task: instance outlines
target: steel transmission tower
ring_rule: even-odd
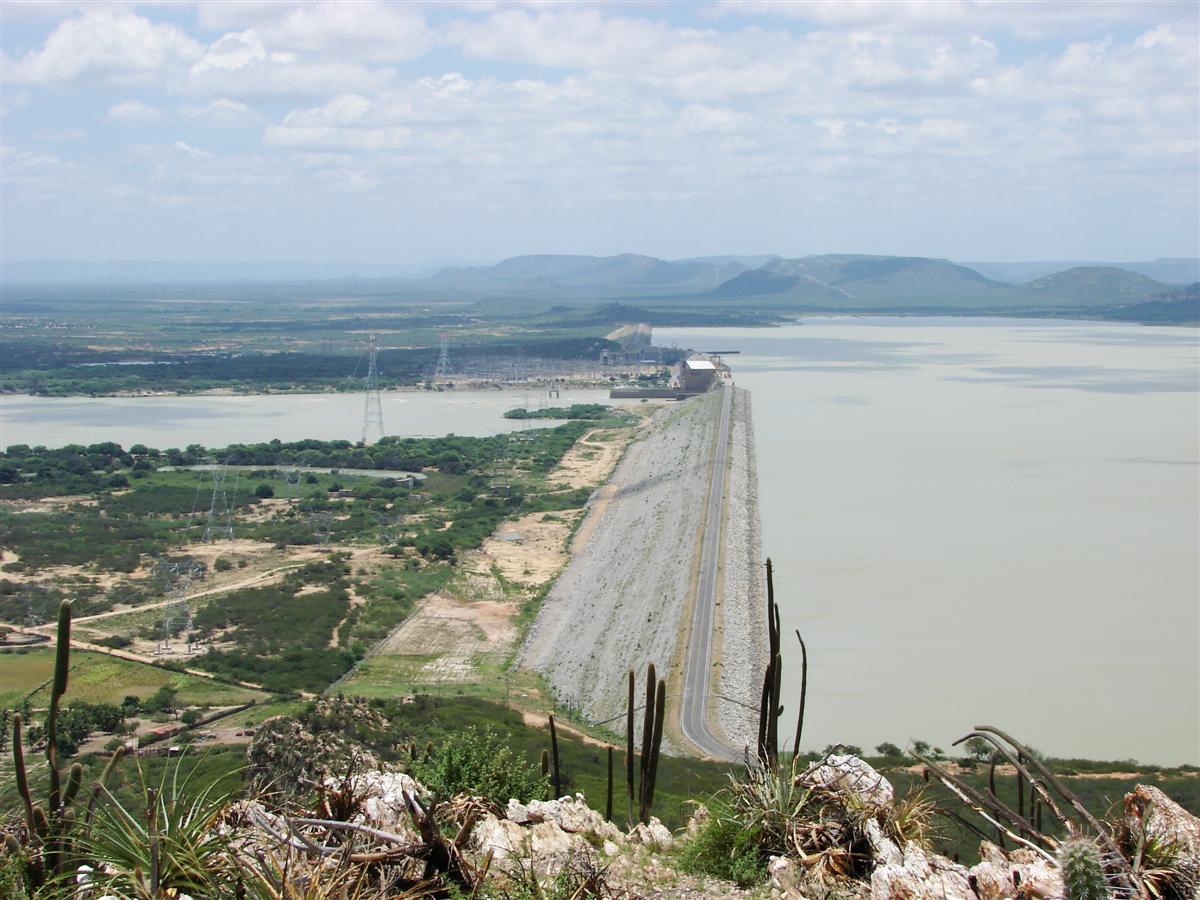
[[[434,375],[434,380],[446,380],[451,377],[452,371],[448,348],[449,334],[444,332],[439,334],[440,342],[440,350]]]
[[[220,539],[233,540],[233,508],[226,487],[226,483],[228,471],[226,466],[217,464],[211,468],[212,482],[212,498],[202,541],[206,542]]]
[[[169,602],[164,608],[164,614],[159,638],[156,644],[155,652],[158,656],[170,651],[170,640],[185,631],[190,631],[193,623],[187,598],[194,579],[200,576],[202,567],[198,562],[171,565],[160,574],[169,581],[168,596]],[[187,642],[187,650],[191,653],[192,643],[190,636]]]
[[[376,441],[384,436],[384,429],[377,363],[377,351],[374,334],[369,339],[369,362],[365,385],[365,398],[362,437],[362,444],[367,445],[373,436]]]

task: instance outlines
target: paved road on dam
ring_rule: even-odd
[[[702,538],[700,567],[694,601],[690,637],[685,669],[680,724],[683,735],[706,755],[720,759],[736,760],[741,758],[740,752],[720,739],[711,731],[709,723],[709,704],[712,667],[712,637],[719,563],[721,558],[721,538],[728,451],[732,388],[724,384],[720,421],[714,458],[704,534]]]

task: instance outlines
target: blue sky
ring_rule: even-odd
[[[986,259],[1133,259],[1197,254],[1200,241],[1198,9],[1195,3],[844,2],[582,3],[28,3],[0,3],[0,218],[2,259],[291,260],[412,264],[437,257],[484,261],[531,252],[644,253],[673,258],[718,253],[806,254],[845,250]]]

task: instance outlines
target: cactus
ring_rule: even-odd
[[[660,679],[657,683],[655,698],[652,735],[649,747],[649,758],[646,771],[646,780],[643,787],[641,821],[648,822],[653,803],[665,716],[665,697],[666,687],[665,680]],[[644,734],[643,739],[644,749],[646,737]],[[645,748],[642,755],[647,755]]]
[[[628,691],[626,724],[627,728],[626,765],[627,811],[627,822],[631,827],[633,822],[634,774],[634,755],[635,751],[634,722],[635,674],[631,668],[628,673]]]
[[[803,730],[806,702],[807,688],[807,675],[808,665],[806,645],[799,630],[795,630],[796,635],[801,647],[801,690],[799,702],[796,728],[793,747],[793,758],[798,757],[800,750],[800,743]]]
[[[606,794],[605,821],[611,821],[613,812],[613,759],[614,755],[613,748],[610,744],[607,748],[607,787]]]
[[[45,807],[34,803],[29,786],[23,747],[24,717],[19,713],[12,717],[12,748],[15,779],[25,815],[27,846],[29,850],[26,866],[28,878],[35,887],[43,884],[47,877],[64,871],[72,845],[71,834],[77,821],[73,807],[82,786],[83,766],[74,763],[67,772],[65,788],[58,764],[57,731],[59,709],[68,684],[70,650],[71,603],[65,600],[60,606],[57,630],[56,655],[50,702],[45,727],[47,760],[49,765],[49,793]],[[89,811],[121,754],[117,753],[94,785],[93,799],[89,804]]]
[[[654,725],[655,691],[657,680],[655,667],[652,661],[647,667],[646,688],[646,699],[643,714],[642,743],[642,752],[640,757],[639,778],[639,820],[645,820],[640,810],[644,809],[644,802],[649,762],[649,743],[652,739]]]
[[[640,760],[639,821],[648,822],[652,808],[665,718],[665,704],[666,684],[664,680],[657,678],[654,664],[650,663],[647,668],[646,703],[643,727],[643,740]]]
[[[549,715],[549,728],[551,740],[551,747],[553,766],[553,782],[555,798],[560,798],[562,795],[562,784],[557,737],[554,715]]]
[[[1058,850],[1058,860],[1061,870],[1067,900],[1106,900],[1109,896],[1101,857],[1099,849],[1094,842],[1082,837],[1074,837],[1063,841]]]
[[[774,598],[773,563],[769,558],[766,562],[768,636],[769,642],[768,664],[764,676],[760,701],[757,752],[758,759],[765,765],[774,765],[778,756],[778,719],[783,710],[779,702],[782,666],[780,643],[779,610]]]
[[[25,814],[28,849],[27,874],[34,886],[42,885],[47,877],[65,872],[73,843],[72,833],[77,822],[74,806],[82,788],[83,766],[75,762],[66,773],[65,789],[58,763],[57,730],[59,709],[68,685],[70,653],[71,603],[65,600],[60,606],[56,639],[56,654],[50,702],[45,725],[46,755],[49,767],[49,793],[45,807],[34,803],[30,792],[23,748],[24,717],[20,714],[13,715],[13,757],[15,778]],[[118,750],[99,778],[93,782],[85,823],[89,822],[97,798],[123,753]]]

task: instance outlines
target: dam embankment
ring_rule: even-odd
[[[621,715],[626,705],[626,672],[632,668],[641,677],[649,661],[664,675],[681,662],[689,634],[700,541],[703,533],[723,395],[719,390],[659,410],[640,438],[631,444],[582,528],[572,558],[549,593],[520,653],[520,664],[542,672],[560,702],[568,702],[594,723]],[[736,390],[732,408],[721,576],[715,622],[713,695],[738,701],[715,700],[716,721],[736,748],[751,739],[757,716],[739,703],[757,700],[763,660],[763,615],[752,431],[748,392]]]
[[[715,682],[716,722],[733,747],[754,746],[757,731],[758,703],[767,654],[765,595],[765,572],[762,555],[756,460],[750,391],[734,389],[731,417],[729,456],[723,537],[724,547],[716,625],[715,659],[718,663]]]

